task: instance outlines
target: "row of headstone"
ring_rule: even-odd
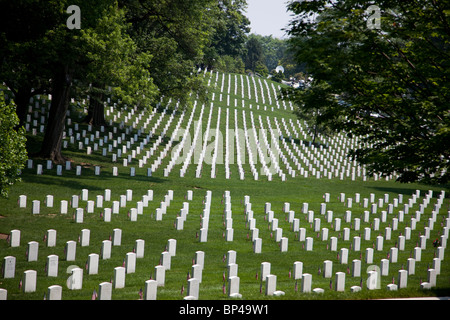
[[[154,167],[153,165],[151,169],[149,168],[152,171],[150,172],[154,172],[156,169],[155,165]],[[130,175],[133,176],[134,174],[133,169],[134,169],[133,167],[130,171]],[[158,159],[154,161],[160,164],[160,159]],[[100,168],[96,168],[96,171],[99,175],[99,172]],[[286,163],[285,157],[282,157],[282,158]],[[291,168],[290,170],[289,170],[291,174],[293,173]],[[146,159],[142,162],[145,163],[146,163]],[[239,169],[240,173],[241,172],[243,171]],[[124,160],[128,162],[130,162],[125,159]],[[167,175],[170,170],[167,171]],[[125,162],[123,163],[126,165],[127,165]],[[81,167],[78,168],[80,169],[79,172],[81,169]],[[167,148],[164,150],[168,150]],[[170,123],[170,122],[171,121],[167,122]],[[159,122],[156,123],[159,124]],[[152,152],[152,150],[149,151]],[[167,152],[164,153],[167,154]],[[130,160],[130,158],[127,159]],[[240,176],[242,175],[241,173]],[[164,115],[164,112],[163,113]],[[169,144],[170,146],[170,143]]]

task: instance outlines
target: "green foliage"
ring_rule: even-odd
[[[285,78],[284,73],[280,72],[282,71],[276,72],[274,69],[272,73],[272,78],[270,78],[274,81],[281,83]]]
[[[125,14],[123,9],[119,9],[115,4],[106,9],[95,28],[81,29],[80,41],[82,42],[82,47],[85,52],[84,56],[89,62],[84,70],[85,74],[80,75],[86,88],[87,93],[91,95],[91,99],[96,96],[91,93],[97,90],[106,93],[106,86],[111,86],[113,95],[125,104],[149,107],[154,100],[156,93],[156,88],[150,75],[149,68],[152,56],[146,52],[139,52],[136,44],[127,33],[129,26],[125,21]]]
[[[224,0],[214,4],[210,9],[209,14],[212,18],[213,31],[211,33],[211,41],[205,56],[205,63],[211,66],[215,66],[218,61],[218,58],[224,56],[239,57],[245,55],[245,43],[247,39],[246,35],[250,30],[249,26],[250,22],[244,13],[247,7],[246,0]]]
[[[230,73],[234,73],[243,74],[245,73],[245,66],[241,58],[239,57],[234,58],[234,57],[227,55],[223,55],[225,56],[220,56],[217,61],[217,65],[216,66],[218,71]]]
[[[19,172],[24,166],[27,159],[25,129],[22,127],[15,129],[19,122],[18,118],[15,112],[15,106],[13,102],[7,103],[5,101],[4,91],[0,89],[0,197],[8,197],[10,187],[16,182],[21,181]]]
[[[193,72],[195,66],[201,62],[213,31],[213,16],[210,12],[216,2],[209,0],[189,0],[183,1],[177,0],[133,1],[120,1],[120,6],[126,8],[126,20],[132,25],[128,32],[137,45],[139,52],[146,52],[152,56],[148,69],[155,85],[158,89],[159,97],[169,97],[179,101],[182,107],[189,102],[189,95],[193,92],[204,91],[203,81]]]
[[[370,1],[337,1],[330,5],[328,1],[291,2],[288,8],[297,15],[290,27],[291,44],[297,62],[307,64],[307,72],[313,76],[312,88],[319,88],[322,94],[317,96],[316,102],[323,106],[319,121],[331,128],[362,137],[359,148],[351,152],[351,156],[366,166],[369,172],[387,175],[395,172],[400,174],[399,180],[405,182],[416,181],[445,183],[449,180],[450,138],[449,132],[450,114],[448,105],[450,90],[448,79],[450,75],[450,60],[448,55],[450,35],[449,29],[450,17],[445,11],[444,3],[432,1],[419,2],[390,1],[380,5],[381,29],[369,28],[367,24],[368,15],[364,12],[374,2]],[[300,107],[306,105],[306,95],[298,95]],[[337,96],[343,103],[331,103]]]
[[[263,50],[262,45],[259,39],[255,37],[250,37],[246,44],[247,52],[245,60],[245,65],[246,69],[251,69],[249,70],[256,71],[257,64],[264,64],[264,54]]]

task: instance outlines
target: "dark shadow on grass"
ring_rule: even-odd
[[[309,147],[313,145],[317,148],[321,148],[319,147],[321,146],[326,149],[328,148],[328,146],[319,142],[312,143],[314,142],[307,140],[301,140],[297,138],[285,137],[282,138],[282,139],[287,142],[289,143],[293,140],[295,144],[300,145],[302,144]]]
[[[385,192],[402,194],[410,196],[414,193],[417,188],[411,187],[412,188],[400,187],[392,187],[376,186],[372,186],[368,188],[374,189],[378,191]],[[449,186],[445,185],[441,186],[431,185],[430,186],[429,188],[423,186],[419,188],[421,196],[425,195],[431,188],[439,187],[443,190],[448,190]],[[432,197],[436,197],[436,191],[435,190]]]
[[[120,180],[132,180],[137,182],[158,183],[163,183],[168,180],[152,176],[140,175],[131,176],[124,173],[119,173],[119,175],[115,176],[110,172],[104,172],[99,175],[95,175],[92,168],[92,172],[77,176],[74,170],[67,172],[63,171],[63,175],[59,176],[56,175],[56,170],[52,170],[51,173],[40,175],[30,173],[22,175],[23,182],[28,183],[33,183],[45,185],[49,185],[74,188],[80,189],[84,188],[88,188],[91,190],[103,190],[107,188],[108,184],[114,180],[116,183],[120,183]],[[97,185],[99,180],[104,182],[104,187],[100,187],[91,183],[91,181],[96,181]]]

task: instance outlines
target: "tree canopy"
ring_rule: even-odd
[[[401,182],[417,181],[445,183],[449,181],[450,135],[449,79],[450,75],[449,43],[450,39],[450,14],[447,1],[382,1],[371,7],[373,1],[319,1],[290,2],[289,9],[297,16],[290,25],[290,44],[298,63],[306,63],[307,71],[313,78],[312,84],[297,96],[296,104],[299,109],[315,109],[308,97],[308,92],[320,89],[321,95],[315,95],[314,103],[319,105],[318,122],[335,130],[343,130],[350,136],[360,136],[359,145],[349,153],[371,172],[386,175],[397,173]]]

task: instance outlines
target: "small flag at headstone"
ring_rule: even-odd
[[[95,289],[94,290],[92,294],[91,300],[96,300],[97,298],[97,293]]]

